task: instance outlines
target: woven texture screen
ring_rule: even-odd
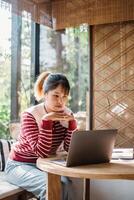
[[[134,147],[134,22],[132,23],[124,23],[108,25],[101,25],[95,26],[93,30],[94,36],[93,46],[94,52],[94,103],[94,128],[97,129],[116,128],[119,130],[119,134],[117,140],[116,146],[121,147]]]
[[[53,25],[55,29],[64,29],[65,27],[76,26],[83,23],[87,23],[90,25],[103,24],[117,22],[132,20],[134,20],[134,1],[132,0],[52,0],[52,13]]]
[[[12,4],[12,11],[20,15],[23,10],[30,12],[33,20],[34,21],[40,24],[43,24],[52,27],[57,30],[64,29],[67,27],[72,27],[85,23],[92,25],[111,23],[117,22],[134,20],[134,1],[132,0],[0,0],[0,2],[7,2],[11,4]]]

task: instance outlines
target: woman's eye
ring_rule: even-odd
[[[57,95],[55,95],[53,96],[58,98],[60,96]]]

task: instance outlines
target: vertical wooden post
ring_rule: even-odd
[[[47,175],[47,183],[46,187],[47,189],[46,196],[46,200],[61,200],[61,188],[62,190],[61,185],[61,176],[49,173]]]

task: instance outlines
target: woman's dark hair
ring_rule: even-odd
[[[56,73],[44,72],[40,74],[35,84],[35,86],[34,90],[35,96],[38,102],[40,100],[45,96],[43,95],[51,90],[54,90],[56,88],[60,85],[62,86],[65,91],[65,92],[68,96],[70,89],[70,87],[69,82],[65,75],[64,75],[60,73]]]
[[[69,82],[65,75],[58,73],[51,73],[44,82],[43,87],[44,93],[46,93],[51,90],[55,90],[53,89],[57,88],[57,86],[61,85],[63,89],[64,89],[66,94],[69,94],[70,88]]]

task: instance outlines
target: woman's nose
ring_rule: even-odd
[[[63,104],[63,99],[61,98],[59,98],[58,101],[60,104]]]

